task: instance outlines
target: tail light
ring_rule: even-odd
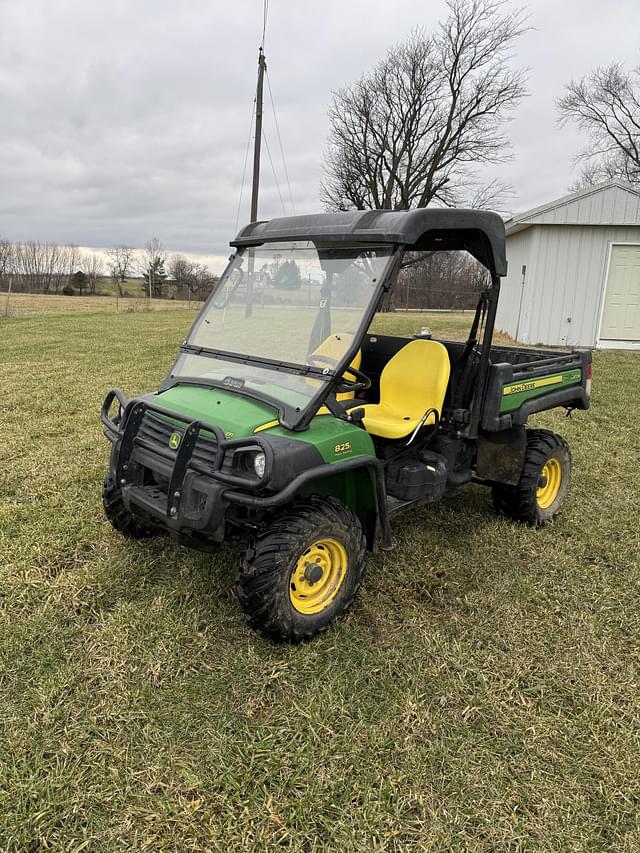
[[[586,393],[589,397],[591,392],[592,376],[592,364],[590,361],[586,366],[585,376],[586,378]]]

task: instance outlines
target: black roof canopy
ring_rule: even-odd
[[[310,240],[317,243],[387,243],[402,244],[409,249],[434,251],[443,250],[466,250],[492,272],[500,276],[506,276],[505,227],[502,219],[497,213],[467,209],[443,208],[422,208],[404,211],[374,210],[305,215],[279,218],[249,224],[241,230],[231,245],[237,247],[256,246],[265,242],[278,241]]]

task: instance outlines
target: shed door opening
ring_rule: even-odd
[[[607,341],[616,341],[640,344],[640,245],[613,245],[612,249],[605,298],[605,303],[600,333],[600,342],[606,346]]]

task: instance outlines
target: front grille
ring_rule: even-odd
[[[197,464],[209,472],[214,470],[217,450],[217,442],[215,438],[211,438],[204,435],[200,434],[196,442],[192,455],[192,460]]]
[[[176,451],[169,446],[170,435],[177,432],[182,438],[186,428],[176,427],[148,411],[144,415],[136,437],[136,443],[145,449],[156,454],[166,460],[171,462],[175,461]],[[211,473],[215,468],[215,463],[217,448],[217,440],[213,437],[200,434],[193,449],[191,456],[190,467],[203,473]]]

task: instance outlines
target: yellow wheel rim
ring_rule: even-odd
[[[557,497],[560,489],[562,478],[562,471],[560,461],[554,458],[550,458],[545,464],[541,471],[537,491],[537,500],[538,506],[542,509],[546,509],[550,507]]]
[[[290,601],[295,610],[306,615],[319,613],[327,607],[335,598],[346,577],[348,562],[346,550],[342,544],[333,539],[321,539],[312,544],[300,555],[291,574],[289,588]]]

